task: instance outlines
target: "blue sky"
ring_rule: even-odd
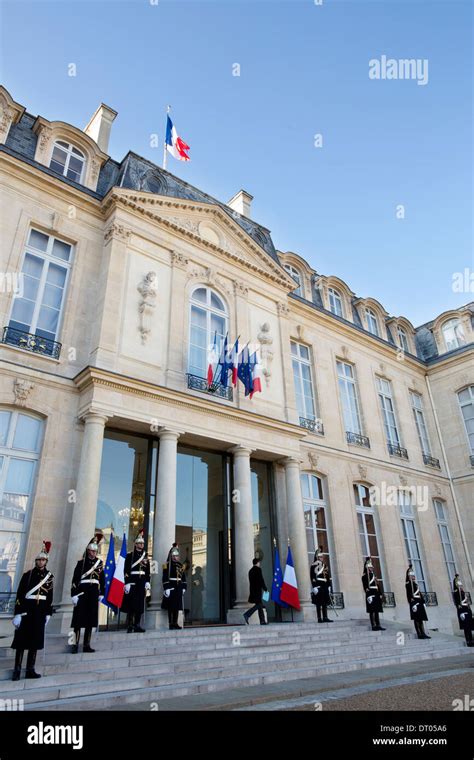
[[[14,98],[32,113],[84,126],[101,100],[120,112],[113,127],[109,153],[119,160],[131,149],[161,165],[166,104],[171,104],[175,126],[191,147],[191,164],[184,165],[169,158],[168,169],[225,202],[242,186],[253,195],[252,218],[270,229],[277,249],[299,252],[319,273],[340,275],[359,296],[375,296],[393,316],[404,315],[417,325],[472,299],[472,292],[453,293],[452,274],[472,267],[472,5],[466,1],[380,0],[324,0],[320,7],[311,0],[193,1],[170,0],[98,1],[1,2],[2,40],[1,79]],[[428,83],[423,87],[413,80],[370,80],[369,60],[382,57],[428,59]],[[150,148],[150,134],[159,133],[160,148]],[[314,147],[314,134],[322,134],[323,148]],[[76,63],[77,76],[67,76],[69,63]],[[405,219],[396,218],[397,205],[405,207]],[[232,76],[234,63],[240,64],[240,76]]]

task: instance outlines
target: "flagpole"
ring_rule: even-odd
[[[167,122],[166,120],[165,135],[164,141],[163,160],[163,169],[166,170],[167,168],[167,153],[166,136]],[[167,108],[166,114],[168,115],[172,106],[168,105]]]

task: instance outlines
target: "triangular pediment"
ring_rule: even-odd
[[[158,223],[177,231],[207,248],[217,251],[225,259],[232,260],[251,270],[267,277],[290,291],[294,289],[294,281],[278,263],[232,218],[232,210],[226,211],[216,204],[182,200],[140,191],[134,191],[122,188],[114,188],[112,192],[108,195],[104,204],[107,210],[113,205],[121,205],[139,212],[153,219]]]

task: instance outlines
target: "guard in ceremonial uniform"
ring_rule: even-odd
[[[383,613],[382,593],[374,571],[371,556],[366,558],[364,565],[364,571],[361,579],[366,596],[366,611],[369,615],[372,629],[374,631],[380,631],[387,630],[380,625],[379,613]]]
[[[145,608],[145,600],[146,594],[150,589],[150,563],[144,548],[145,543],[142,529],[137,536],[133,552],[129,552],[126,557],[124,565],[124,595],[121,610],[127,613],[127,632],[145,632],[145,629],[140,626],[140,620]]]
[[[178,624],[178,612],[183,609],[183,596],[187,587],[184,565],[180,561],[180,555],[179,548],[177,543],[173,543],[168,555],[166,563],[163,566],[163,574],[162,579],[164,592],[161,607],[168,610],[169,629],[182,629]]]
[[[472,611],[467,597],[464,590],[462,582],[458,574],[456,574],[453,580],[453,596],[457,611],[460,629],[464,631],[467,647],[473,647],[474,645],[472,634],[473,622]]]
[[[71,590],[72,601],[74,608],[71,625],[75,633],[75,644],[72,645],[71,652],[77,654],[79,644],[81,627],[85,629],[84,638],[83,652],[90,653],[96,651],[90,647],[92,628],[98,626],[98,606],[103,597],[105,590],[104,566],[101,559],[97,557],[99,544],[104,536],[98,532],[91,540],[86,549],[82,559],[78,561],[73,576]]]
[[[38,649],[44,649],[44,642],[45,628],[52,614],[53,586],[53,575],[47,569],[51,542],[44,541],[42,549],[35,559],[35,567],[22,575],[16,596],[15,615],[12,622],[16,630],[11,647],[16,650],[15,662],[12,681],[19,680],[20,676],[24,650],[28,650],[26,669],[26,678],[41,678],[40,674],[36,673],[34,668]]]
[[[331,580],[328,567],[323,559],[321,546],[315,551],[313,563],[310,568],[310,577],[312,586],[311,599],[312,603],[316,605],[317,613],[318,623],[329,623],[334,622],[327,617],[327,606],[331,604],[330,594],[331,592]]]
[[[425,605],[421,592],[417,583],[415,573],[411,564],[410,564],[407,570],[405,583],[407,599],[410,610],[410,617],[414,624],[418,639],[430,639],[431,637],[424,632],[424,621],[428,621]]]

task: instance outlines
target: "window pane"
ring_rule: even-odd
[[[11,417],[11,413],[7,411],[0,411],[0,445],[5,446],[7,441],[8,431]]]
[[[36,230],[32,229],[30,233],[29,241],[29,245],[41,251],[46,251],[48,243],[49,237],[43,233]]]
[[[192,305],[191,316],[191,323],[200,327],[206,330],[206,312],[198,307]]]
[[[37,326],[38,329],[55,335],[57,328],[59,315],[59,311],[46,306],[42,306],[40,310]]]
[[[194,291],[192,295],[192,299],[195,300],[199,301],[203,303],[206,303],[206,289],[204,288],[199,288]]]
[[[62,267],[55,264],[50,264],[48,269],[47,278],[47,282],[51,284],[55,285],[59,287],[63,287],[65,282],[66,274],[66,270]]]
[[[9,464],[5,488],[5,493],[16,494],[24,494],[28,495],[30,493],[35,462],[28,460],[18,459],[12,457]]]
[[[222,311],[226,311],[225,310],[223,303],[220,298],[212,292],[211,293],[211,297],[210,301],[212,307],[218,309]]]
[[[71,251],[71,247],[70,245],[59,240],[55,239],[53,245],[52,251],[52,255],[63,260],[68,261],[70,256]]]
[[[39,441],[39,436],[41,428],[41,420],[26,415],[20,414],[17,421],[13,443],[13,448],[31,451],[38,451]]]
[[[300,355],[302,359],[309,360],[309,351],[308,347],[304,346],[300,344]]]
[[[25,257],[22,271],[26,274],[39,279],[41,276],[42,269],[44,263],[42,259],[38,257],[28,253]]]
[[[15,322],[25,326],[23,327],[28,331],[31,324],[34,310],[34,302],[20,298],[16,298],[13,305],[12,314],[10,323]]]

